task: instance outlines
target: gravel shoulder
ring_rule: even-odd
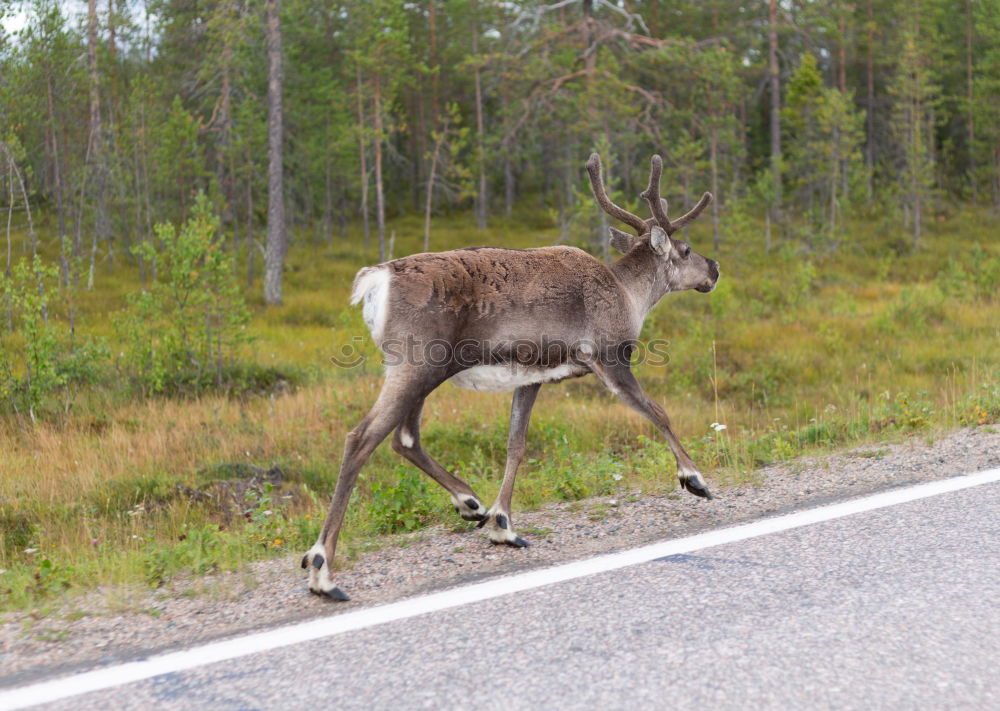
[[[515,527],[534,544],[522,551],[493,545],[470,524],[453,529],[439,527],[393,539],[390,544],[365,554],[338,574],[338,584],[354,598],[348,603],[333,603],[308,595],[298,555],[256,563],[242,571],[176,581],[156,591],[141,586],[106,589],[70,598],[43,617],[31,612],[11,614],[0,620],[0,687],[15,685],[270,626],[334,614],[511,573],[690,534],[881,490],[1000,466],[1000,433],[990,427],[963,429],[928,440],[927,435],[897,442],[872,444],[836,454],[799,459],[757,471],[755,484],[713,489],[717,499],[708,502],[676,491],[663,497],[623,491],[620,496],[549,505],[533,512],[515,513]]]

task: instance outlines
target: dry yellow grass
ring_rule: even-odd
[[[11,416],[0,418],[0,449],[4,455],[0,500],[0,595],[11,589],[2,605],[27,605],[65,587],[143,578],[203,526],[225,525],[212,549],[217,565],[236,565],[248,557],[295,549],[316,529],[336,477],[344,434],[373,403],[381,380],[376,355],[356,310],[345,307],[352,276],[372,256],[334,246],[298,245],[291,253],[285,306],[266,310],[256,303],[252,327],[257,339],[243,356],[255,364],[297,367],[307,374],[296,387],[260,396],[134,399],[116,375],[83,392],[68,415],[54,414],[32,425]],[[794,456],[805,449],[996,419],[1000,414],[1000,304],[994,297],[945,292],[934,265],[975,243],[989,226],[988,217],[970,212],[934,228],[947,233],[947,243],[927,237],[928,253],[881,259],[880,238],[859,232],[858,242],[807,267],[803,256],[788,248],[766,257],[753,242],[734,240],[722,252],[724,286],[708,297],[691,293],[670,296],[651,316],[642,337],[669,339],[670,362],[666,366],[638,365],[639,378],[665,406],[688,447],[715,483],[746,478],[759,463]],[[519,482],[516,506],[597,493],[621,476],[621,486],[649,489],[673,487],[672,459],[650,424],[615,401],[591,377],[542,390],[529,433],[529,454]],[[432,455],[467,479],[486,500],[496,492],[502,467],[509,395],[465,392],[446,384],[431,396],[425,409],[424,439]],[[452,518],[445,495],[383,446],[364,470],[345,533],[348,548],[374,532]],[[254,520],[244,528],[172,490],[177,485],[200,487],[215,467],[237,463],[282,467],[296,496],[277,527]],[[115,273],[98,274],[98,290],[80,295],[80,328],[110,337],[109,315],[124,305],[123,293],[136,287],[135,275],[120,266]],[[433,239],[442,248],[478,242],[530,247],[553,239],[553,233],[503,224],[479,237],[455,221],[443,221]],[[346,343],[355,343],[370,360],[354,372],[335,369],[329,358]],[[404,219],[395,224],[399,254],[418,249],[420,223]],[[405,500],[418,514],[411,522],[385,516],[379,496]],[[1000,260],[997,245],[985,244],[989,258]],[[722,432],[709,428],[714,421],[728,425]]]

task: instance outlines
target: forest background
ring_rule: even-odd
[[[5,253],[0,298],[0,607],[36,606],[100,583],[162,581],[305,548],[314,539],[336,476],[343,436],[374,400],[381,369],[358,312],[345,304],[357,268],[402,254],[482,244],[517,247],[572,243],[608,260],[607,222],[590,195],[583,164],[593,150],[603,155],[611,198],[638,211],[652,153],[665,158],[664,193],[678,215],[708,189],[717,199],[685,238],[723,264],[715,293],[672,295],[649,317],[642,337],[669,339],[670,364],[639,367],[640,377],[676,420],[686,444],[717,485],[753,479],[756,467],[812,450],[870,443],[872,457],[884,439],[968,425],[988,427],[1000,417],[1000,0],[681,1],[307,0],[4,2],[0,14],[0,215]],[[585,379],[541,391],[516,505],[673,490],[672,460],[650,426]],[[446,385],[425,409],[427,447],[488,498],[503,466],[507,403],[504,395],[468,395]],[[453,520],[445,496],[383,446],[366,469],[344,532],[349,555],[374,544],[378,536]],[[367,356],[357,369],[334,367],[346,347]]]

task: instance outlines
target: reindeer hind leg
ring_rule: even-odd
[[[406,413],[431,389],[426,374],[411,373],[407,374],[388,374],[375,404],[358,425],[347,434],[338,480],[325,521],[317,542],[302,558],[302,567],[309,570],[309,589],[312,593],[335,600],[348,600],[347,596],[332,581],[332,567],[338,538],[348,503],[360,470],[378,445],[402,420]],[[432,380],[434,387],[439,383]]]
[[[423,471],[449,492],[453,506],[458,514],[467,521],[483,521],[486,517],[487,510],[473,490],[467,483],[455,476],[436,461],[422,448],[420,438],[420,426],[421,412],[424,400],[422,398],[405,416],[396,430],[392,440],[392,447],[400,455]]]

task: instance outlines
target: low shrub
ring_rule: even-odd
[[[234,366],[241,347],[248,342],[249,311],[239,291],[232,260],[218,236],[221,221],[212,213],[209,199],[203,193],[198,195],[190,218],[179,231],[170,223],[156,225],[156,241],[142,243],[136,250],[147,262],[156,276],[149,287],[128,297],[129,306],[118,318],[116,324],[120,341],[124,343],[123,364],[129,376],[144,394],[184,394],[234,385],[233,376],[242,372]]]

